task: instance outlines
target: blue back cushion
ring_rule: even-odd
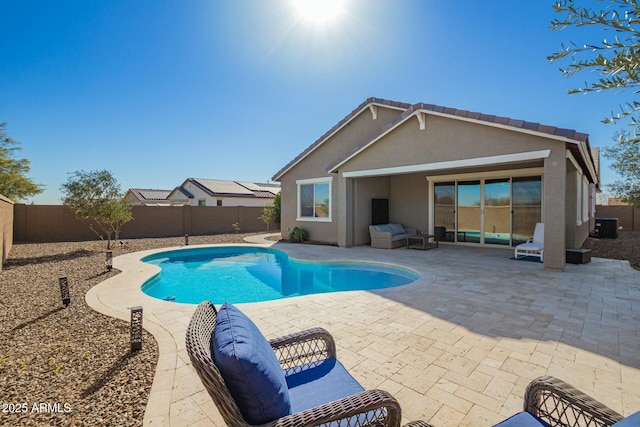
[[[612,427],[640,427],[640,411],[633,414],[614,424],[613,425]]]
[[[284,373],[271,346],[253,322],[233,305],[226,303],[218,310],[212,342],[212,353],[216,364],[229,390],[245,419],[251,424],[262,424],[290,414],[290,398]]]
[[[494,427],[550,427],[550,425],[544,421],[527,412],[520,412],[505,420],[498,424],[494,425]]]

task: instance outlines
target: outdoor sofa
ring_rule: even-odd
[[[395,223],[390,223],[388,224],[370,225],[369,228],[371,240],[371,247],[385,249],[394,249],[394,248],[406,246],[406,238],[416,234],[416,229],[412,228],[405,228],[403,225]]]
[[[267,341],[253,322],[233,305],[225,303],[218,311],[209,301],[204,301],[196,309],[186,331],[186,348],[194,368],[227,425],[235,427],[264,426],[302,427],[319,425],[361,427],[401,426],[401,409],[396,399],[383,390],[364,390],[336,358],[336,347],[332,336],[323,328],[315,328],[280,338]],[[415,421],[405,427],[431,427],[423,421]]]

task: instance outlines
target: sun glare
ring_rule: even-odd
[[[299,17],[310,22],[323,25],[331,22],[337,19],[342,13],[344,9],[344,0],[292,0]]]

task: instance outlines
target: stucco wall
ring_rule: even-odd
[[[413,165],[500,155],[546,149],[560,144],[564,153],[564,147],[562,143],[535,136],[468,122],[429,115],[426,120],[426,130],[420,130],[417,119],[410,119],[343,166],[340,172]]]
[[[397,175],[390,177],[391,186],[390,209],[390,222],[396,223],[400,223],[408,227],[426,231],[428,228],[428,183],[423,172],[418,174],[413,174]]]
[[[384,177],[366,178],[354,180],[354,201],[353,244],[358,245],[370,244],[370,236],[368,227],[371,223],[371,199],[378,198],[390,199],[390,177]]]
[[[327,140],[308,156],[288,171],[281,179],[281,228],[283,237],[287,238],[290,231],[296,226],[308,230],[310,239],[334,243],[338,243],[338,199],[340,191],[338,180],[336,174],[328,174],[326,170],[328,166],[349,153],[360,143],[371,138],[385,125],[400,114],[399,110],[377,107],[377,119],[373,121],[373,116],[367,109],[353,119],[337,133]],[[297,180],[303,179],[329,177],[333,177],[331,189],[332,222],[297,221]],[[352,189],[348,191],[356,191]]]
[[[6,260],[12,247],[13,239],[14,203],[10,200],[1,195],[0,196],[0,272],[2,269],[2,265]]]

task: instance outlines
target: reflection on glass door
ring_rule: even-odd
[[[541,222],[542,194],[542,185],[541,176],[533,177],[513,178],[512,187],[513,210],[512,219],[512,245],[517,245],[524,242],[533,236],[536,223]]]
[[[510,215],[510,179],[497,179],[495,180],[486,180],[484,184],[484,244],[510,245],[511,224]]]
[[[434,233],[439,241],[455,241],[455,182],[448,183],[436,183],[434,186]]]
[[[481,185],[480,181],[465,181],[463,182],[458,182],[457,191],[458,210],[457,215],[457,225],[458,241],[464,241],[472,243],[480,243],[481,233]]]

